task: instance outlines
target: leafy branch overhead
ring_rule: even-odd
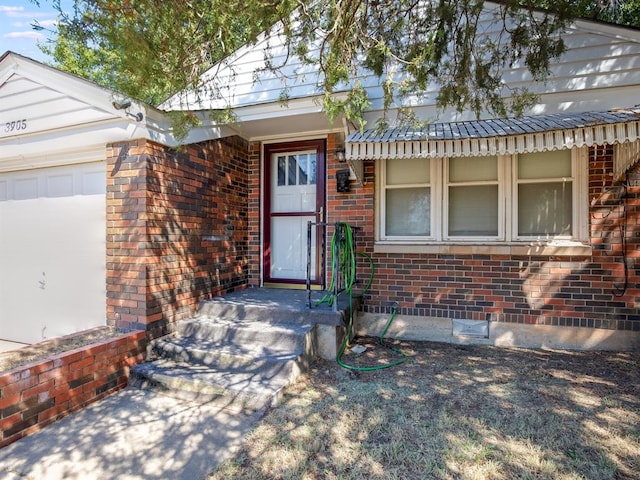
[[[215,87],[215,69],[210,70],[205,84],[203,75],[243,45],[255,43],[263,33],[279,29],[284,33],[290,57],[294,55],[320,72],[317,89],[324,99],[324,107],[330,118],[343,115],[360,127],[364,127],[363,113],[370,105],[362,81],[378,77],[384,100],[383,113],[396,107],[404,119],[414,119],[410,108],[419,98],[432,96],[438,107],[472,111],[478,116],[485,112],[500,116],[522,114],[536,99],[528,88],[509,86],[503,79],[505,70],[515,67],[526,69],[535,81],[548,79],[551,63],[562,54],[565,48],[561,33],[575,16],[584,15],[616,21],[608,2],[600,4],[583,0],[506,0],[496,3],[473,0],[323,0],[307,2],[299,0],[101,0],[75,1],[73,12],[63,12],[58,1],[53,0],[61,15],[55,43],[44,47],[53,56],[57,66],[152,104],[158,104],[176,92],[200,92],[211,99],[221,95]],[[279,73],[284,65],[273,61],[265,51],[267,68]],[[289,101],[289,92],[285,86],[281,99]],[[615,5],[635,4],[639,0],[626,0]],[[626,14],[626,22],[637,22],[633,15]],[[198,105],[187,105],[191,109],[198,109]]]
[[[503,81],[504,70],[518,65],[527,68],[534,80],[547,79],[551,62],[563,53],[564,45],[561,34],[575,13],[570,3],[561,1],[545,11],[535,10],[536,2],[506,1],[487,11],[485,1],[471,0],[439,1],[394,0],[334,0],[316,3],[312,6],[299,5],[293,22],[287,23],[288,40],[293,52],[304,52],[308,45],[318,45],[318,52],[312,51],[303,57],[308,63],[316,63],[323,75],[321,87],[325,94],[325,107],[330,115],[344,114],[362,127],[362,109],[367,106],[362,97],[362,86],[355,80],[372,74],[382,79],[385,111],[393,106],[403,108],[422,95],[434,95],[437,106],[454,108],[458,111],[471,110],[478,116],[485,111],[500,116],[511,114],[519,115],[536,100],[528,89],[511,89]],[[351,87],[350,93],[344,101],[336,101],[333,93]]]

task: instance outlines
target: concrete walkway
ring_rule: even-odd
[[[202,480],[222,461],[234,454],[244,437],[260,421],[261,413],[248,414],[224,408],[178,400],[153,392],[128,388],[102,400],[0,450],[0,478],[8,480],[116,480],[166,479],[179,480]]]

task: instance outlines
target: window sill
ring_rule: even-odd
[[[592,247],[578,242],[546,243],[469,243],[465,244],[455,243],[433,243],[415,244],[395,242],[376,242],[374,246],[374,253],[443,254],[451,254],[468,255],[472,254],[526,256],[592,256]]]

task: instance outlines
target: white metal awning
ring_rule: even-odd
[[[602,112],[562,113],[512,118],[429,124],[424,129],[394,128],[381,131],[374,129],[352,132],[346,140],[346,158],[351,162],[362,160],[395,159],[418,157],[425,158],[498,155],[538,152],[565,148],[633,142],[640,139],[640,107]]]

